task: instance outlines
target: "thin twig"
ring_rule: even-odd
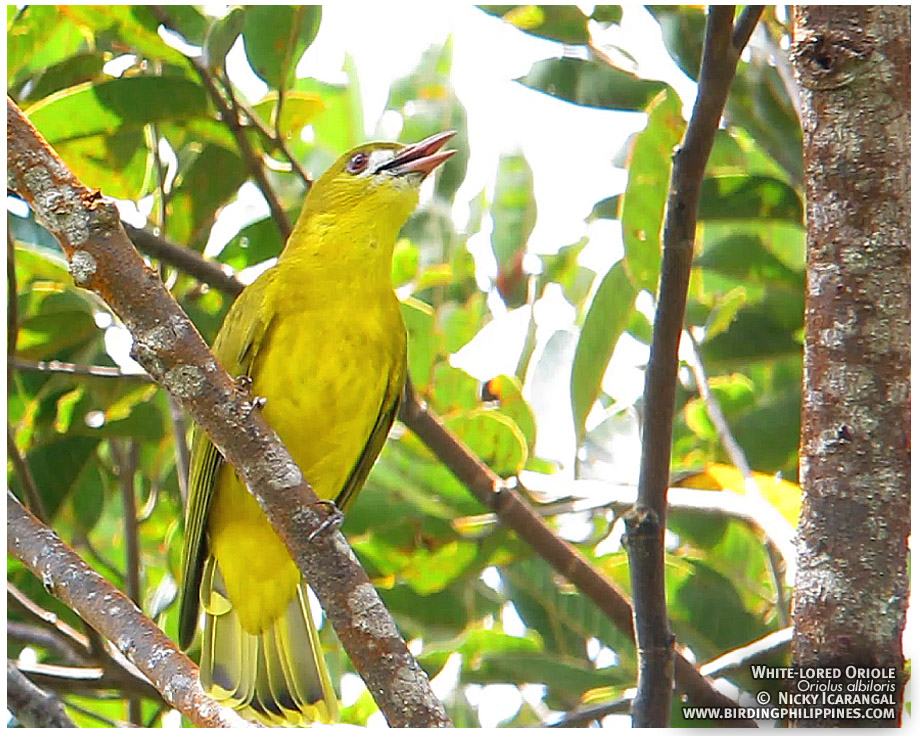
[[[188,248],[174,244],[162,237],[143,229],[137,228],[126,223],[122,223],[126,232],[138,250],[166,262],[201,281],[227,294],[237,296],[245,286],[229,273],[227,267],[205,259],[198,253]]]
[[[283,241],[287,241],[291,232],[291,226],[273,188],[268,180],[262,161],[253,149],[240,124],[239,117],[227,104],[216,85],[210,69],[200,58],[186,57],[192,67],[198,75],[208,95],[218,112],[222,122],[226,124],[236,142],[242,157],[267,203],[273,218],[281,234]],[[178,32],[169,14],[164,6],[150,6],[153,13],[162,24],[174,32]]]
[[[74,649],[69,640],[59,634],[55,629],[42,625],[38,625],[12,620],[7,620],[7,640],[34,647],[39,647],[53,653],[64,665],[77,665],[86,663],[85,653]]]
[[[176,473],[183,508],[187,501],[187,491],[189,460],[189,448],[186,440],[187,430],[184,414],[178,404],[169,392],[165,393],[173,434],[175,450]],[[152,127],[156,143],[153,153],[157,171],[159,198],[159,231],[163,233],[167,232],[168,218],[167,197],[165,171],[159,151],[159,136],[157,127],[154,123]],[[161,258],[159,262],[161,279],[166,283],[165,272],[165,261]]]
[[[58,698],[43,691],[25,677],[12,660],[8,660],[7,691],[7,706],[21,724],[26,727],[49,728],[77,728],[72,720],[67,716],[62,703]]]
[[[125,534],[126,591],[129,598],[140,608],[141,596],[141,573],[135,486],[134,482],[138,459],[138,445],[134,440],[128,440],[127,447],[121,447],[117,439],[112,439],[109,445],[116,460],[122,504],[122,512]],[[128,700],[129,719],[133,724],[141,725],[142,716],[140,699],[129,695]]]
[[[11,461],[27,504],[30,509],[39,519],[44,520],[48,518],[44,508],[40,492],[36,486],[33,475],[26,461],[20,453],[15,441],[11,425],[8,422],[8,456]]]
[[[717,399],[710,388],[697,341],[689,331],[683,331],[689,348],[687,361],[694,375],[698,390],[722,444],[732,463],[742,476],[745,494],[759,499],[763,497],[743,449],[735,438]],[[767,557],[776,596],[776,610],[783,628],[790,625],[788,605],[785,594],[784,563],[768,545]]]
[[[113,728],[127,728],[134,727],[134,724],[107,718],[75,703],[70,700],[64,699],[65,705],[72,710],[107,726]]]
[[[233,711],[217,704],[204,693],[198,680],[196,667],[155,624],[143,615],[130,600],[82,560],[49,529],[22,507],[12,495],[8,493],[7,540],[9,554],[23,563],[49,590],[111,641],[148,677],[165,700],[199,726],[242,726],[245,722]]]
[[[19,329],[18,306],[18,290],[15,269],[15,247],[9,227],[7,231],[8,255],[7,269],[8,283],[8,313],[7,317],[8,331],[8,356],[15,355]]]
[[[46,629],[77,657],[85,660],[91,656],[90,646],[86,637],[74,629],[56,615],[44,609],[33,601],[8,580],[7,585],[7,606],[14,608],[27,618],[30,618]]]
[[[276,119],[276,127],[274,131],[266,124],[261,119],[252,107],[244,100],[236,96],[233,91],[231,82],[223,75],[218,76],[226,91],[232,106],[237,110],[242,111],[250,122],[258,129],[260,133],[272,142],[282,153],[290,164],[293,170],[303,182],[308,191],[312,186],[313,179],[300,164],[296,157],[292,154],[285,141],[283,135],[277,127],[280,123],[280,113]]]
[[[120,653],[107,647],[96,631],[88,626],[86,635],[82,634],[71,627],[56,615],[42,608],[12,584],[7,582],[7,597],[8,605],[16,609],[26,618],[30,618],[43,627],[78,659],[87,664],[95,662],[100,665],[106,682],[117,682],[123,688],[150,697],[159,697],[137,668]]]
[[[728,652],[701,666],[700,671],[708,677],[716,678],[721,677],[730,672],[738,670],[751,663],[788,646],[792,642],[793,631],[792,627],[787,627],[777,631],[773,632],[751,643]]]
[[[28,664],[20,663],[20,667],[34,682],[40,686],[59,693],[77,693],[87,695],[99,696],[109,692],[116,691],[129,698],[145,698],[160,702],[163,696],[144,678],[130,675],[125,669],[108,669],[104,666],[83,665],[75,666],[41,663]]]
[[[58,373],[95,378],[135,380],[148,383],[152,380],[146,373],[126,373],[116,366],[80,365],[56,360],[46,361],[38,361],[18,357],[8,358],[8,365],[19,370],[50,373]]]

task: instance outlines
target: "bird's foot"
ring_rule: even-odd
[[[238,390],[245,393],[249,396],[249,400],[245,402],[243,406],[244,414],[248,417],[251,413],[257,409],[262,409],[268,401],[265,397],[251,396],[251,390],[253,383],[252,378],[246,374],[235,377],[234,382]]]
[[[338,529],[342,524],[344,520],[344,514],[333,501],[327,500],[320,500],[311,504],[314,506],[325,506],[329,514],[326,518],[308,537],[308,542],[313,540],[321,534],[330,529]]]

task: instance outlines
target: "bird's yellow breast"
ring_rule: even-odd
[[[297,291],[295,284],[283,283],[284,289],[267,289],[263,308],[270,313],[268,326],[250,370],[253,396],[264,398],[263,415],[280,437],[320,499],[336,500],[369,438],[392,379],[405,357],[405,334],[397,299],[390,289],[355,300],[362,308],[343,310],[330,305],[343,303],[341,293],[335,301]],[[220,469],[208,526],[212,552],[218,560],[231,602],[237,608],[243,628],[253,633],[260,631],[279,615],[294,593],[300,576],[280,539],[271,528],[263,512],[227,464]]]

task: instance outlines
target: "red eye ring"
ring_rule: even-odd
[[[359,174],[365,170],[369,161],[369,155],[365,152],[358,151],[349,160],[346,167],[347,171],[352,174]]]

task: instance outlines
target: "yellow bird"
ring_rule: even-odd
[[[232,306],[212,347],[216,358],[232,376],[250,376],[252,395],[267,399],[262,410],[320,499],[333,500],[342,511],[354,500],[381,449],[396,414],[406,374],[406,332],[390,279],[392,251],[399,232],[416,206],[421,181],[455,152],[438,150],[454,133],[447,131],[410,146],[386,142],[365,144],[345,154],[314,184],[278,263],[245,289]],[[310,612],[305,581],[252,495],[201,430],[195,430],[190,464],[179,629],[180,646],[189,648],[199,624],[199,608],[205,612],[199,677],[207,691],[248,715],[269,724],[336,720],[337,704]]]

